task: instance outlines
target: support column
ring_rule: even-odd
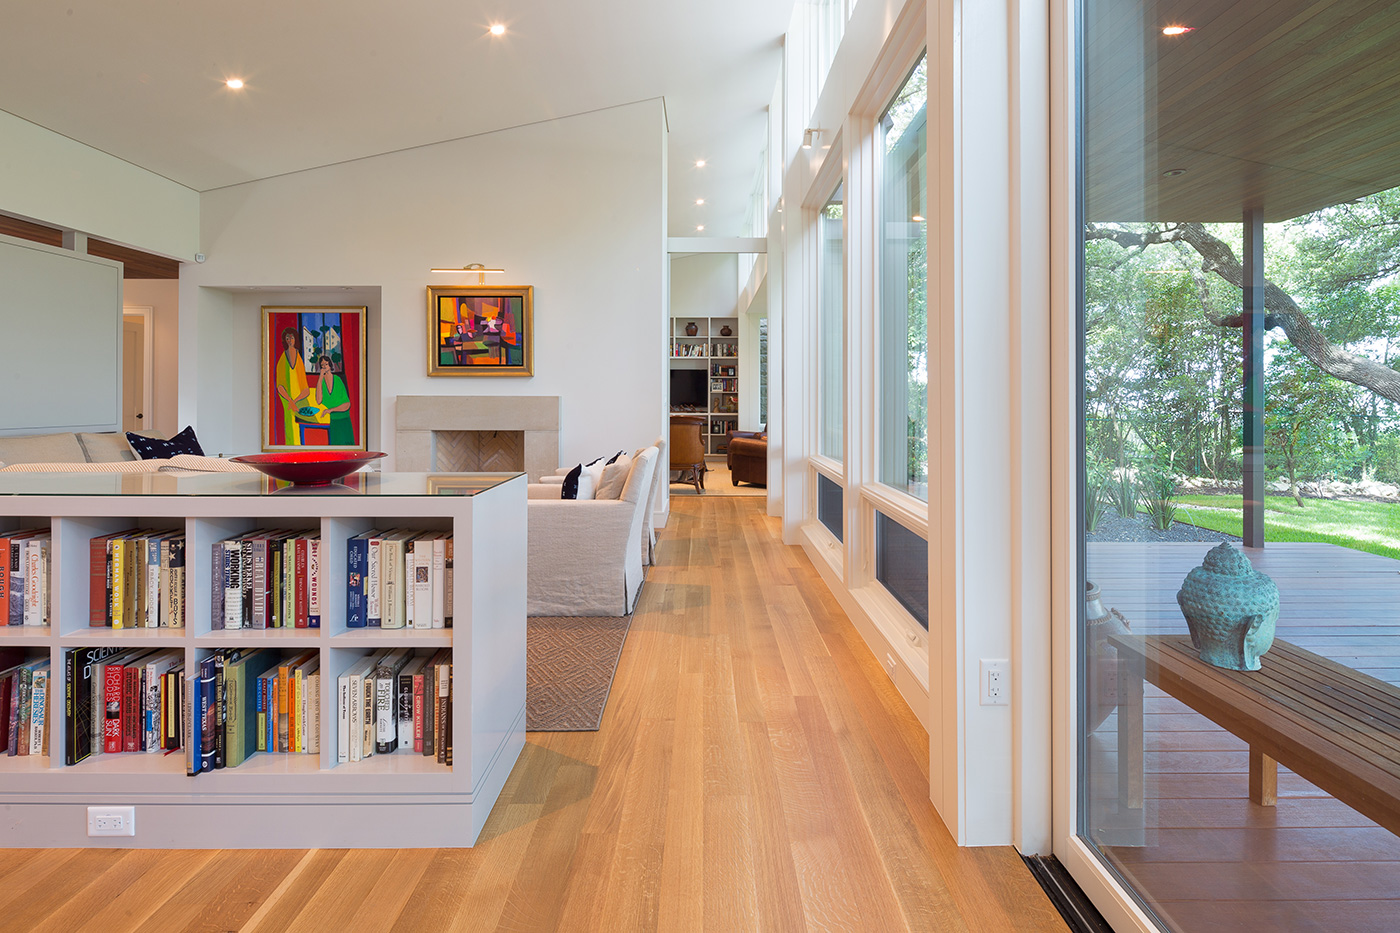
[[[1263,342],[1265,331],[1264,221],[1262,209],[1251,209],[1244,212],[1243,287],[1243,482],[1243,542],[1246,547],[1264,547],[1265,462],[1264,449],[1265,382]]]

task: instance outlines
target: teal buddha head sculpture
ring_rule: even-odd
[[[1228,543],[1223,543],[1208,552],[1201,566],[1190,571],[1177,595],[1177,601],[1186,619],[1193,643],[1204,661],[1218,667],[1242,671],[1260,670],[1262,657],[1272,645],[1279,611],[1279,595],[1277,587],[1270,577],[1255,570],[1246,555]]]

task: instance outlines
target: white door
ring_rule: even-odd
[[[149,401],[146,395],[146,330],[147,322],[144,316],[127,314],[123,318],[122,373],[122,422],[124,431],[143,431],[147,422],[146,410]]]

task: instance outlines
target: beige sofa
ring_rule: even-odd
[[[561,500],[558,483],[529,484],[528,525],[527,614],[531,616],[620,616],[632,613],[643,581],[644,528],[648,525],[659,452],[653,445],[636,456],[618,499]]]
[[[181,455],[167,459],[141,460],[131,449],[123,432],[90,433],[86,432],[62,433],[0,437],[0,472],[110,472],[133,473],[176,472],[256,472],[252,467],[216,457]]]

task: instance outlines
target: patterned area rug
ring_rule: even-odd
[[[631,616],[619,617],[530,617],[527,621],[527,731],[596,731],[599,727],[623,644],[631,622]]]

